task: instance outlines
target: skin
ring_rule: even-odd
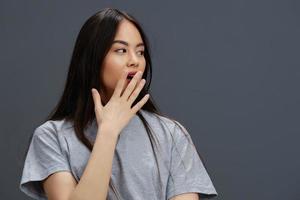
[[[91,90],[93,98],[95,113],[98,125],[101,123],[98,127],[97,136],[95,140],[94,146],[86,167],[78,184],[70,172],[62,171],[54,173],[43,182],[43,186],[49,200],[81,200],[85,199],[94,200],[105,200],[107,196],[109,182],[111,173],[113,157],[118,137],[122,130],[136,113],[149,99],[149,95],[146,95],[131,108],[132,105],[145,84],[145,80],[141,78],[145,68],[145,60],[143,55],[139,52],[142,47],[136,47],[137,43],[141,42],[141,38],[136,29],[125,21],[121,23],[115,39],[121,39],[128,42],[128,46],[118,44],[114,44],[104,60],[103,67],[102,76],[106,92],[101,94],[94,88]],[[140,73],[136,73],[133,79],[128,83],[127,77],[127,71],[141,71]],[[102,105],[102,98],[106,104]],[[124,50],[117,50],[121,48]]]
[[[145,80],[140,78],[145,68],[145,59],[138,53],[135,45],[142,40],[132,25],[125,22],[121,24],[116,38],[125,40],[130,44],[127,46],[123,46],[125,50],[119,51],[125,53],[117,54],[114,46],[105,59],[102,75],[106,93],[99,94],[97,90],[93,88],[92,93],[98,126],[100,122],[101,124],[98,129],[97,135],[93,149],[87,165],[79,182],[77,184],[71,173],[66,171],[55,172],[43,181],[43,186],[49,200],[78,200],[87,199],[91,200],[106,199],[108,190],[109,179],[111,175],[112,163],[114,152],[117,142],[117,138],[121,131],[128,123],[137,111],[148,101],[150,95],[145,95],[138,103],[131,108],[132,104],[135,100],[145,84]],[[174,197],[170,200],[197,200],[198,196],[194,193],[186,193]],[[126,79],[128,70],[133,71],[141,71],[141,73],[137,73],[129,83]],[[105,106],[101,103],[102,99],[107,102]]]
[[[102,70],[100,74],[100,79],[102,80],[104,87],[100,92],[103,105],[108,102],[112,95],[117,83],[120,78],[123,71],[131,72],[140,71],[144,73],[146,66],[146,61],[144,55],[144,46],[138,44],[143,44],[143,42],[140,34],[136,27],[130,22],[124,19],[120,22],[114,41],[119,40],[128,43],[128,46],[124,44],[118,42],[114,43],[108,53],[104,59],[102,66]],[[129,81],[127,81],[123,88],[124,91]]]
[[[178,195],[177,195],[173,197],[170,199],[168,200],[200,200],[200,199],[197,193],[186,193]]]
[[[105,93],[99,94],[96,89],[92,89],[93,99],[94,100],[97,123],[109,124],[114,127],[114,131],[110,132],[117,134],[113,137],[117,138],[121,131],[127,124],[133,116],[148,100],[149,96],[145,95],[140,102],[132,108],[130,108],[132,104],[138,95],[145,83],[144,79],[140,80],[145,69],[145,59],[142,53],[145,47],[136,45],[142,43],[142,39],[138,31],[135,26],[126,20],[123,20],[120,25],[116,35],[115,40],[122,40],[127,42],[128,46],[118,43],[113,44],[103,63],[103,70],[101,77],[105,86]],[[169,200],[199,200],[199,197],[197,193],[184,193],[173,197]],[[126,80],[128,70],[129,71],[140,71],[141,73],[137,73],[131,81]],[[124,93],[121,92],[125,89]]]

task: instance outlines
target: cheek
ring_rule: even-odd
[[[106,88],[109,89],[114,89],[116,85],[118,80],[121,75],[123,69],[124,64],[119,60],[110,58],[111,59],[107,59],[103,66],[103,74],[102,78]]]
[[[105,86],[109,89],[114,89],[116,85],[120,75],[119,72],[120,71],[108,70],[110,71],[106,71],[106,73],[104,75],[104,82]]]
[[[146,68],[146,61],[144,57],[141,63],[141,65],[144,72]]]

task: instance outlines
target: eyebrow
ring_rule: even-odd
[[[121,40],[114,40],[112,44],[116,43],[120,43],[125,45],[128,46],[130,45],[125,41]],[[143,46],[145,45],[142,43],[138,43],[136,46],[136,47]]]

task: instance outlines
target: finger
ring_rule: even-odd
[[[136,111],[139,111],[148,100],[150,96],[151,95],[147,94],[132,108],[132,112],[134,112],[134,114],[138,112]]]
[[[121,77],[120,77],[114,90],[114,92],[112,96],[113,97],[120,97],[123,89],[124,87],[125,82],[126,82],[128,71],[124,70],[121,75]]]
[[[128,100],[128,101],[130,104],[131,106],[132,104],[138,96],[140,92],[144,86],[146,82],[145,78],[144,80],[143,78],[139,83],[139,84],[130,96]]]
[[[91,92],[92,91],[93,100],[95,108],[96,109],[102,109],[102,106],[101,99],[100,95],[96,89],[92,88]]]
[[[126,101],[134,89],[139,80],[142,76],[142,74],[140,71],[136,73],[129,83],[122,96],[122,98],[126,99]]]

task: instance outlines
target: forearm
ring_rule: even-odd
[[[104,124],[99,127],[92,152],[91,152],[89,160],[80,180],[77,185],[72,194],[70,200],[105,200],[107,196],[111,174],[112,169],[112,165],[114,153],[117,142],[117,135],[112,128]]]

